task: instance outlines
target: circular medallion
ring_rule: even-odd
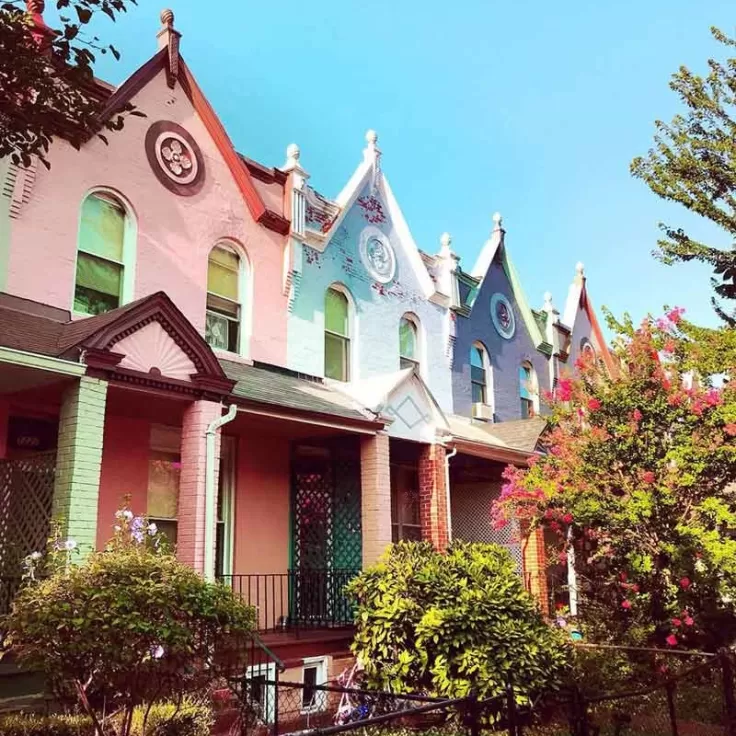
[[[178,124],[168,121],[158,121],[149,127],[145,143],[148,160],[159,181],[171,191],[182,196],[190,196],[200,191],[204,180],[204,160],[200,149],[190,134]]]
[[[360,248],[361,258],[366,269],[371,277],[380,283],[388,283],[394,278],[396,267],[396,260],[394,251],[385,235],[377,227],[368,227],[361,233]]]
[[[497,332],[505,339],[511,339],[515,331],[515,320],[512,307],[508,299],[502,293],[496,293],[492,296],[490,307],[492,321]]]

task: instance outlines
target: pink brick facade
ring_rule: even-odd
[[[362,545],[363,561],[364,566],[373,564],[383,553],[392,540],[391,515],[391,484],[389,458],[389,436],[380,432],[377,436],[362,438],[361,444]]]
[[[444,550],[449,543],[446,474],[446,451],[443,445],[436,444],[423,446],[419,460],[419,469],[420,517],[422,529],[422,538],[431,542],[439,550]]]
[[[219,403],[203,400],[194,403],[184,412],[181,447],[181,475],[179,493],[177,555],[184,562],[200,572],[204,572],[205,544],[205,487],[206,465],[206,431],[211,422],[221,416],[222,408]],[[217,486],[217,469],[219,465],[219,455],[220,437],[218,432],[216,439],[215,460],[215,489]],[[214,545],[214,532],[212,538]]]

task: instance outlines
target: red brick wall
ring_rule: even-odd
[[[446,451],[442,445],[434,444],[424,446],[420,454],[418,471],[419,477],[420,509],[420,518],[422,529],[422,539],[431,542],[438,550],[444,550],[449,542],[446,479],[445,467],[446,463]]]

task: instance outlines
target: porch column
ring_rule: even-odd
[[[79,381],[64,393],[60,414],[53,505],[53,517],[59,521],[63,535],[76,541],[82,557],[95,548],[97,529],[98,505],[107,387],[107,381],[82,375]]]
[[[389,438],[387,434],[381,433],[374,436],[361,438],[361,491],[362,559],[364,568],[375,563],[392,541],[391,514],[391,491],[389,457]]]
[[[222,415],[222,407],[220,403],[206,400],[200,400],[192,403],[184,413],[181,444],[181,469],[177,524],[177,555],[181,561],[190,566],[200,573],[204,573],[205,543],[205,488],[206,466],[206,431],[211,422]],[[220,435],[218,431],[215,442],[215,488],[217,488],[217,476],[219,472],[220,444]],[[213,533],[213,545],[215,537]]]
[[[522,528],[522,551],[523,571],[526,585],[529,591],[538,601],[541,609],[545,614],[549,614],[549,600],[546,571],[547,567],[546,554],[543,531],[538,528],[532,531]]]
[[[436,444],[423,446],[420,456],[418,472],[419,476],[420,518],[423,540],[431,542],[437,550],[443,550],[447,547],[449,539],[448,528],[448,516],[445,466],[446,462],[446,451],[443,445]]]

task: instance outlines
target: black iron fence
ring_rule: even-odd
[[[290,630],[349,627],[353,624],[354,605],[345,592],[345,587],[361,571],[350,569],[327,569],[323,570],[291,570],[284,573],[223,575],[220,579],[237,593],[244,602],[256,608],[258,629],[261,633]]]
[[[736,736],[736,703],[734,699],[734,658],[732,652],[722,652],[705,662],[659,679],[646,686],[625,688],[616,692],[596,693],[577,685],[549,697],[533,699],[521,697],[510,678],[503,693],[493,698],[481,699],[472,694],[463,698],[450,699],[368,690],[331,683],[280,681],[278,673],[272,678],[268,669],[255,670],[253,677],[240,683],[240,733],[249,736],[276,736],[280,735],[325,736],[361,729],[361,736],[404,736],[407,730],[428,733],[434,736],[477,736],[482,733],[509,736]]]

